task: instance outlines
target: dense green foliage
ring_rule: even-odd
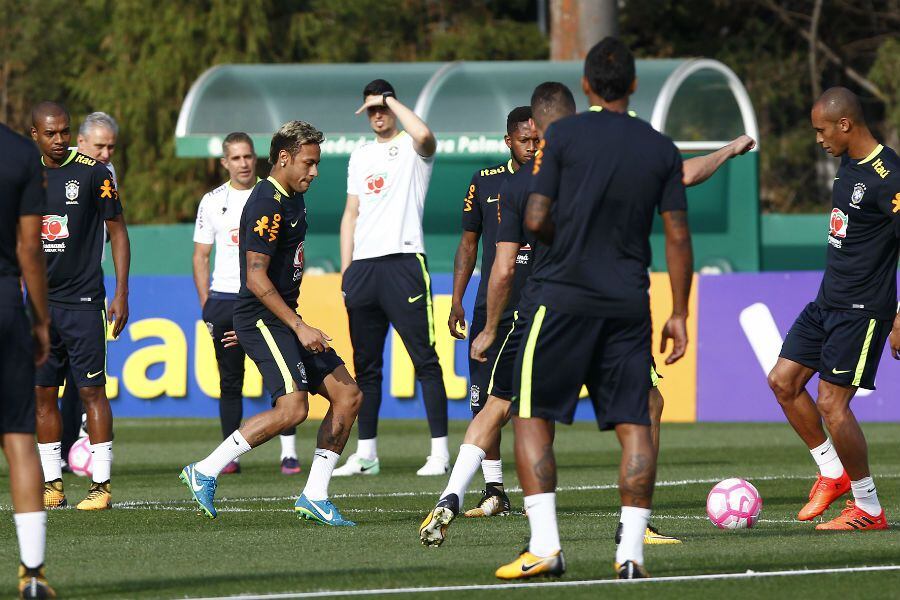
[[[221,178],[213,161],[179,159],[174,156],[174,128],[181,103],[192,82],[207,68],[224,62],[332,62],[519,59],[547,58],[550,42],[536,27],[536,0],[200,0],[193,2],[126,0],[38,1],[0,0],[0,119],[25,133],[30,105],[45,99],[63,100],[74,114],[75,124],[90,110],[105,110],[119,119],[123,130],[115,160],[132,222],[167,222],[191,220],[199,196]],[[840,65],[817,50],[814,75],[810,66],[808,41],[801,34],[810,29],[815,0],[660,0],[640,2],[622,2],[619,31],[641,57],[710,56],[727,63],[745,81],[755,105],[761,127],[761,198],[764,209],[784,211],[814,210],[827,201],[828,164],[815,145],[807,121],[814,90],[840,83],[867,95],[866,109],[886,142],[896,145],[900,119],[900,37],[900,4],[897,0],[824,2],[817,37],[832,50]],[[880,99],[847,75],[846,67],[870,79]]]
[[[294,496],[302,489],[314,447],[316,422],[305,423],[297,430],[303,474],[287,478],[278,471],[279,445],[275,439],[241,458],[242,474],[221,476],[217,493],[220,516],[214,522],[200,516],[177,474],[183,464],[207,454],[220,439],[219,424],[211,420],[118,419],[112,484],[114,509],[89,515],[70,509],[49,514],[47,572],[61,597],[70,599],[207,597],[240,594],[428,586],[497,584],[493,569],[517,555],[528,532],[520,491],[510,493],[515,513],[507,518],[461,519],[451,525],[447,542],[439,548],[423,548],[416,529],[446,483],[445,478],[414,475],[429,447],[427,426],[422,422],[383,420],[379,433],[380,475],[333,479],[330,490],[335,504],[359,527],[330,529],[297,520],[292,511]],[[794,519],[815,476],[815,464],[788,424],[664,424],[653,521],[662,531],[682,538],[683,545],[646,547],[646,564],[654,577],[888,565],[896,565],[900,541],[898,529],[869,533],[829,534]],[[591,422],[558,428],[556,446],[559,475],[558,511],[562,545],[569,565],[565,580],[611,579],[619,501],[615,488],[619,451],[614,433],[599,433]],[[458,598],[763,598],[890,597],[897,585],[898,571],[714,581],[659,582],[552,589],[472,591],[412,596]],[[733,476],[745,477],[757,486],[764,500],[760,523],[752,530],[720,531],[705,519],[705,496],[716,481]],[[900,511],[900,488],[896,460],[900,447],[894,424],[865,424],[873,473],[892,528]],[[6,488],[0,494],[7,525],[0,530],[0,591],[11,596],[17,553]],[[503,446],[507,487],[517,488],[511,450],[512,434],[508,431]],[[85,478],[64,477],[70,502],[79,500],[88,488]],[[451,447],[461,440],[465,422],[452,422]],[[469,506],[478,499],[479,472],[466,499]],[[836,505],[825,514],[830,517],[839,513]]]

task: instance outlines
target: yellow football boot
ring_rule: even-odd
[[[512,562],[502,566],[496,570],[495,577],[506,580],[530,578],[535,577],[560,577],[566,570],[564,557],[561,550],[548,557],[538,557],[525,550]]]
[[[24,599],[41,599],[56,598],[56,594],[52,587],[47,582],[44,572],[44,566],[42,565],[31,570],[20,563],[18,574],[19,581],[18,586],[19,598]]]
[[[111,508],[111,500],[110,481],[103,483],[92,483],[86,498],[79,503],[76,508],[79,510],[103,510]]]
[[[58,479],[48,482],[44,482],[43,500],[43,504],[46,509],[50,509],[63,508],[67,506],[67,500],[64,491],[63,483],[62,479]]]

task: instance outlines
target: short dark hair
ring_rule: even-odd
[[[585,60],[584,69],[584,75],[591,89],[604,100],[611,102],[627,96],[635,77],[635,62],[634,57],[627,45],[617,38],[611,37],[606,37],[591,48]]]
[[[570,89],[562,83],[550,81],[539,84],[535,89],[531,98],[531,113],[538,125],[542,126],[549,122],[576,113],[576,107],[574,97]]]
[[[286,150],[292,158],[299,152],[302,145],[307,144],[321,144],[324,140],[324,134],[309,123],[298,120],[292,120],[282,125],[273,136],[270,147],[269,163],[273,165],[277,163],[280,150]]]
[[[530,120],[532,116],[532,111],[530,106],[520,106],[515,108],[508,114],[506,124],[506,132],[510,135],[515,131],[519,124]]]
[[[255,155],[255,148],[251,138],[246,132],[232,132],[225,137],[222,143],[222,150],[223,156],[227,154],[227,147],[232,144],[239,143],[247,143]]]
[[[380,95],[389,92],[396,96],[395,90],[389,82],[383,79],[375,79],[366,85],[363,91],[363,97],[365,98],[372,95]]]
[[[47,117],[65,116],[66,120],[72,122],[68,111],[64,105],[60,103],[51,101],[42,101],[33,107],[31,115],[32,125],[37,126],[41,120]]]

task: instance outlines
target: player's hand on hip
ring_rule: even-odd
[[[227,331],[223,334],[223,338],[220,340],[224,348],[227,348],[239,345],[238,337],[235,331]]]
[[[32,329],[34,348],[34,358],[36,366],[41,366],[46,362],[49,356],[50,345],[49,328],[49,323],[33,323]]]
[[[462,305],[452,304],[448,321],[448,325],[451,336],[457,339],[466,339],[466,332],[465,312]]]
[[[312,327],[301,322],[295,330],[297,336],[303,347],[307,350],[314,353],[322,352],[326,350],[331,346],[327,343],[333,339],[319,329]]]
[[[355,111],[355,114],[358,115],[365,111],[371,107],[384,107],[384,97],[380,94],[375,95],[370,95],[366,97],[363,104],[360,108]]]
[[[665,364],[669,365],[674,363],[681,359],[685,354],[688,342],[686,323],[686,316],[676,315],[672,315],[666,323],[662,331],[660,347],[660,353],[665,353],[667,349],[669,340],[673,342],[672,351],[665,360]]]
[[[115,322],[112,333],[114,338],[118,338],[128,322],[129,312],[127,296],[117,294],[109,306],[107,313],[107,318],[110,323]]]
[[[483,363],[487,361],[486,353],[493,344],[496,337],[496,332],[485,329],[486,330],[481,331],[472,343],[470,355],[472,359]]]

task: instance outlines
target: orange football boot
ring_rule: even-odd
[[[836,479],[825,477],[819,474],[809,494],[809,501],[800,511],[797,518],[801,521],[808,521],[820,515],[828,509],[833,502],[843,495],[851,492],[851,482],[846,472],[843,472],[841,477]]]
[[[832,520],[827,522],[816,525],[816,530],[842,530],[849,531],[884,530],[889,529],[884,510],[877,516],[873,516],[856,506],[854,501],[848,500],[845,507],[839,516]]]

